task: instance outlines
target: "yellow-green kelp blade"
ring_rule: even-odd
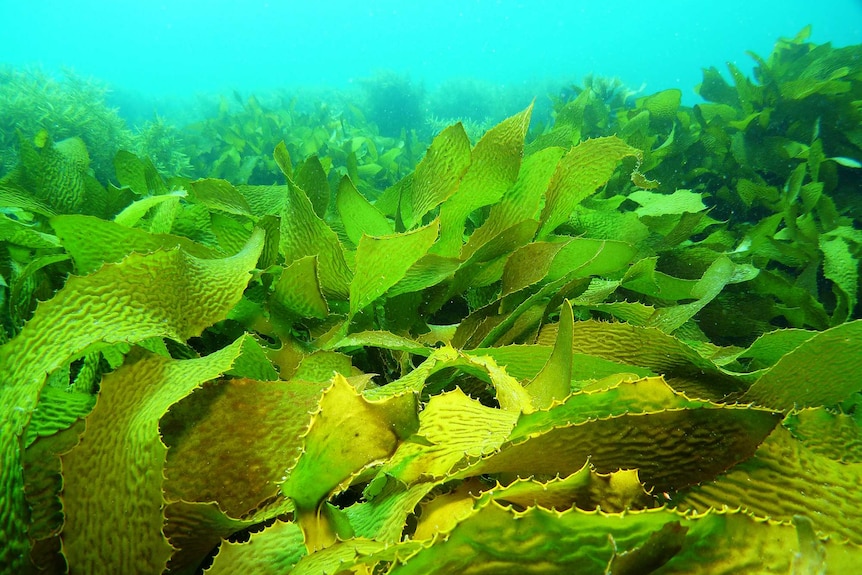
[[[847,540],[858,546],[862,544],[862,533],[858,527],[862,518],[862,491],[858,488],[862,481],[862,463],[841,463],[816,452],[791,436],[790,432],[780,425],[762,444],[752,459],[739,465],[714,481],[693,488],[685,494],[677,504],[681,509],[705,510],[709,508],[742,508],[758,516],[790,521],[796,515],[807,516],[821,536],[837,537],[839,541]]]
[[[823,407],[801,410],[787,416],[783,422],[784,426],[791,430],[792,434],[806,446],[816,453],[823,455],[831,459],[845,463],[862,463],[862,427],[859,423],[862,416],[857,409],[852,413],[839,413]]]
[[[272,288],[272,293],[268,301],[271,321],[279,328],[285,330],[289,329],[291,323],[298,318],[314,318],[323,319],[328,315],[329,310],[327,302],[321,291],[319,280],[319,261],[317,256],[306,256],[297,259],[283,269],[277,281]]]
[[[628,156],[633,156],[639,160],[642,156],[641,151],[628,145],[615,136],[587,140],[579,144],[566,153],[560,160],[546,192],[546,202],[541,215],[541,226],[537,234],[537,239],[544,239],[568,218],[575,206],[607,182],[622,159]]]
[[[253,534],[249,542],[241,543],[223,542],[211,567],[206,571],[207,575],[233,575],[243,573],[259,575],[286,575],[306,553],[302,532],[296,523],[278,521],[273,525],[261,532]]]
[[[563,304],[557,332],[557,339],[551,355],[547,363],[539,373],[526,387],[532,397],[534,406],[538,409],[547,409],[555,402],[563,401],[571,391],[573,313],[571,305],[567,299]]]
[[[686,516],[668,509],[658,509],[620,514],[586,512],[576,508],[561,513],[540,507],[530,507],[523,511],[497,504],[489,493],[475,503],[475,508],[452,528],[441,533],[419,551],[398,564],[389,572],[395,575],[518,573],[555,574],[574,573],[589,575],[656,573],[767,573],[802,572],[839,574],[852,567],[862,554],[859,549],[829,541],[821,542],[811,535],[803,519],[794,526],[757,520],[743,513],[710,513],[699,516]],[[801,565],[809,566],[810,571],[798,570]]]
[[[663,491],[678,489],[713,478],[730,467],[749,457],[780,419],[774,412],[693,400],[675,392],[660,378],[646,378],[635,382],[625,382],[605,391],[575,393],[564,402],[547,410],[522,415],[506,442],[499,451],[457,473],[461,476],[488,473],[512,473],[526,477],[533,474],[566,475],[580,469],[588,459],[601,473],[622,469],[638,469],[645,484]]]
[[[646,368],[657,374],[662,374],[675,389],[703,398],[720,399],[731,393],[745,388],[742,381],[721,371],[712,360],[699,354],[691,345],[654,327],[648,327],[619,322],[608,323],[591,319],[577,322],[573,335],[573,352],[597,357],[627,365]],[[556,325],[548,325],[541,330],[537,343],[544,345],[552,345],[555,337]],[[573,377],[578,378],[578,368],[576,364],[573,369]]]
[[[327,497],[348,487],[353,478],[368,466],[383,461],[393,453],[400,442],[417,428],[417,397],[412,393],[405,393],[377,401],[368,401],[358,393],[342,375],[337,374],[323,396],[304,437],[302,454],[288,473],[288,477],[281,487],[282,493],[294,502],[299,522],[303,530],[307,547],[312,551],[333,544],[335,534],[330,519],[322,513],[321,507]]]
[[[440,208],[440,220],[441,224],[440,239],[431,252],[448,257],[456,257],[461,255],[465,222],[469,214],[479,208],[497,203],[517,179],[520,168],[524,142],[532,111],[532,104],[523,111],[505,120],[487,132],[472,150],[470,166],[464,174],[457,188]]]
[[[370,236],[377,236],[392,235],[394,231],[392,223],[369,202],[357,189],[349,177],[344,176],[339,183],[336,199],[336,206],[348,237],[354,245],[358,245],[363,234]]]
[[[334,231],[316,214],[311,202],[303,190],[289,182],[287,198],[284,209],[281,213],[280,249],[288,265],[301,258],[308,256],[318,256],[319,280],[324,296],[347,299],[352,273],[347,263],[342,245]]]
[[[233,518],[248,517],[264,502],[270,501],[279,495],[278,484],[283,480],[286,469],[294,464],[301,451],[301,438],[308,429],[310,413],[317,405],[323,392],[323,384],[301,381],[258,381],[247,379],[227,379],[205,385],[171,407],[159,424],[163,440],[168,449],[164,472],[165,480],[164,491],[167,499],[194,502],[218,501],[221,509]]]
[[[159,251],[149,254],[132,254],[118,264],[104,266],[99,272],[83,277],[72,277],[55,297],[39,306],[33,317],[16,338],[0,347],[0,373],[3,379],[0,389],[0,462],[0,495],[5,503],[0,509],[0,532],[6,542],[0,552],[0,565],[10,565],[10,572],[17,570],[27,554],[25,504],[22,489],[20,454],[22,435],[37,401],[46,375],[59,368],[93,344],[140,341],[152,337],[167,337],[181,341],[198,334],[206,327],[222,319],[240,298],[262,249],[264,233],[256,232],[244,250],[230,258],[211,260],[198,259],[179,250]]]
[[[165,567],[173,549],[161,532],[164,522],[162,488],[167,447],[160,441],[159,420],[172,404],[183,398],[204,382],[215,378],[229,370],[241,352],[242,340],[237,340],[234,344],[203,358],[187,360],[173,360],[151,355],[124,366],[103,379],[96,407],[88,417],[86,431],[80,443],[62,458],[64,475],[63,503],[66,518],[62,534],[64,553],[72,570],[91,573],[161,572]]]
[[[457,189],[460,179],[471,163],[470,141],[461,124],[457,123],[447,128],[435,137],[424,157],[417,166],[413,175],[410,199],[402,198],[401,218],[408,229],[421,222],[425,214],[449,198]]]
[[[146,253],[158,250],[179,247],[187,254],[203,258],[212,258],[220,255],[213,249],[195,242],[185,237],[167,234],[153,234],[141,229],[127,227],[118,223],[104,220],[90,216],[74,214],[58,216],[52,219],[51,224],[64,248],[72,257],[81,276],[97,271],[104,263],[116,263],[132,252]]]
[[[510,190],[506,192],[500,201],[492,206],[487,220],[471,235],[462,250],[462,258],[469,258],[476,250],[505,230],[526,219],[538,220],[542,199],[560,159],[566,151],[562,148],[553,147],[528,155],[523,158],[517,180]]]
[[[857,320],[815,334],[809,339],[784,356],[755,382],[743,397],[743,401],[751,401],[757,404],[781,410],[787,410],[825,405],[834,405],[862,388],[860,377],[862,370],[862,320]]]
[[[85,143],[77,136],[54,143],[46,130],[41,130],[32,141],[21,137],[20,160],[20,171],[10,173],[12,181],[25,189],[29,189],[39,199],[51,205],[59,213],[76,213],[83,207],[87,189],[87,180],[90,159]],[[14,178],[17,173],[20,177]]]
[[[419,427],[414,436],[400,444],[395,452],[381,468],[377,478],[369,487],[371,495],[386,478],[393,478],[408,486],[418,482],[439,481],[444,479],[467,459],[495,453],[506,440],[517,421],[519,413],[487,407],[466,395],[458,388],[450,392],[432,396],[425,408],[419,416]]]
[[[436,497],[428,507],[441,508],[436,502],[446,499],[469,501],[469,509],[473,507],[474,500],[481,495],[485,495],[501,503],[518,505],[521,509],[536,506],[564,511],[573,507],[589,511],[597,509],[607,512],[618,512],[641,509],[652,506],[653,497],[645,491],[636,470],[623,470],[605,474],[598,473],[587,463],[582,468],[567,476],[554,478],[544,481],[533,479],[517,479],[504,485],[499,482],[495,484],[473,478],[465,482],[452,493]],[[428,527],[429,522],[447,521],[441,517],[434,517],[423,508],[414,538],[420,538],[420,532],[427,533],[429,538],[437,531],[448,529]],[[449,525],[455,526],[456,520],[448,520]]]
[[[409,232],[378,237],[363,235],[359,242],[356,254],[355,273],[350,288],[350,315],[354,315],[386,292],[386,290],[398,283],[418,260],[424,256],[437,238],[439,225],[435,220],[426,226]]]

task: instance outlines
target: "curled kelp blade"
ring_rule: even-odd
[[[230,258],[206,260],[196,258],[179,250],[158,251],[151,254],[132,254],[120,263],[103,267],[100,271],[88,276],[71,278],[55,297],[39,307],[31,320],[15,339],[5,344],[0,359],[0,371],[19,383],[0,388],[3,401],[0,410],[4,429],[3,466],[0,475],[5,485],[19,485],[0,515],[10,542],[9,548],[26,555],[22,529],[26,525],[21,510],[24,504],[19,463],[21,454],[16,439],[28,423],[47,374],[61,367],[91,345],[142,340],[155,336],[184,340],[224,317],[229,309],[238,301],[262,247],[263,233],[255,233],[244,250]],[[208,306],[197,306],[202,299],[211,302]]]

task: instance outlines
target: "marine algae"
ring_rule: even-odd
[[[528,133],[533,106],[491,128],[474,146],[459,123],[445,128],[420,155],[405,131],[399,147],[357,118],[331,125],[328,110],[314,116],[264,106],[254,98],[197,126],[194,146],[182,150],[200,178],[161,173],[155,162],[125,150],[114,155],[115,185],[96,180],[86,167],[96,144],[81,138],[53,143],[46,132],[20,137],[20,164],[0,182],[0,289],[2,294],[0,519],[2,572],[141,572],[286,573],[382,572],[391,573],[511,572],[528,568],[540,573],[675,572],[742,570],[845,572],[860,561],[858,423],[860,347],[858,173],[848,159],[862,158],[857,123],[842,131],[834,114],[859,115],[859,49],[809,45],[805,30],[758,62],[753,81],[731,67],[731,84],[714,69],[704,70],[703,103],[688,108],[674,89],[634,99],[623,86],[597,80],[558,104],[556,123]]]

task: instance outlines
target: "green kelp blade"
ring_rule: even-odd
[[[250,222],[244,217],[214,211],[210,213],[211,229],[217,240],[217,244],[221,253],[235,253],[248,239],[253,228]],[[162,207],[167,206],[164,203]]]
[[[355,537],[367,538],[390,544],[394,544],[402,540],[404,531],[409,518],[423,499],[438,485],[434,482],[424,482],[408,486],[396,481],[389,481],[382,490],[377,490],[372,494],[367,488],[364,493],[366,500],[348,507],[345,512],[354,530]]]
[[[7,242],[17,245],[37,249],[46,249],[57,248],[61,246],[60,242],[57,237],[43,232],[40,232],[30,226],[4,215],[0,215],[0,241]]]
[[[566,300],[563,304],[558,325],[557,338],[551,355],[544,367],[526,387],[532,398],[534,407],[538,409],[547,409],[555,402],[564,400],[571,392],[572,363],[573,311],[570,302]]]
[[[501,296],[505,296],[541,281],[547,274],[551,263],[559,252],[566,244],[565,242],[533,242],[518,248],[512,252],[505,265],[502,276]]]
[[[637,252],[636,247],[628,243],[614,240],[609,240],[586,238],[579,238],[569,239],[555,257],[548,270],[547,279],[553,281],[577,271],[573,277],[603,276],[621,269],[630,264]]]
[[[37,406],[27,427],[24,448],[28,447],[39,437],[45,437],[68,428],[78,420],[84,418],[92,409],[97,397],[89,393],[47,386],[43,389]]]
[[[524,289],[522,293],[516,293],[514,297],[507,296],[508,300],[500,298],[475,310],[459,322],[451,340],[451,344],[461,349],[472,349],[478,347],[488,347],[512,343],[512,340],[502,341],[506,335],[521,328],[529,329],[538,325],[544,314],[540,308],[546,303],[550,292],[558,292],[566,282],[561,281],[546,284],[537,290]],[[516,306],[510,313],[501,307],[504,302]],[[532,340],[534,334],[526,338]]]
[[[245,198],[230,182],[222,179],[207,178],[194,181],[189,184],[191,195],[194,199],[206,206],[211,210],[215,210],[241,216],[252,216],[253,212]]]
[[[267,215],[274,216],[280,214],[288,198],[289,192],[287,185],[252,185],[242,184],[236,186],[236,190],[241,194],[250,208],[253,215],[257,217],[262,217]]]
[[[355,273],[350,289],[350,314],[353,316],[403,279],[409,269],[426,254],[437,238],[439,225],[436,220],[426,226],[404,233],[378,237],[363,235],[359,242],[356,254]]]
[[[31,570],[23,572],[66,573],[68,568],[66,562],[59,552],[61,545],[59,534],[64,522],[63,506],[60,497],[63,483],[62,466],[59,455],[72,449],[79,441],[85,429],[84,419],[78,419],[71,423],[60,416],[54,425],[61,430],[51,435],[42,435],[23,452],[22,461],[26,495],[29,507],[28,534],[31,545],[28,566]],[[4,563],[0,569],[5,574],[10,566]],[[89,395],[90,407],[95,403],[95,396]],[[61,395],[67,392],[55,390]],[[87,413],[81,413],[82,418]]]
[[[853,571],[862,557],[859,547],[843,544],[832,539],[824,541],[816,537],[804,517],[796,517],[792,523],[767,520],[753,517],[743,512],[710,510],[707,514],[689,517],[680,524],[685,530],[685,539],[677,552],[667,559],[663,566],[654,572],[670,575],[687,575],[693,573],[712,575],[731,573],[756,573],[761,574],[778,573],[838,575]],[[636,574],[643,573],[646,566],[656,564],[645,562],[655,556],[655,542],[649,541],[627,553],[620,549],[615,553],[606,573]]]
[[[619,322],[613,323],[587,320],[577,322],[573,336],[573,352],[593,356],[627,365],[648,369],[657,374],[665,375],[674,387],[693,396],[716,399],[724,397],[729,393],[745,389],[744,383],[734,376],[723,373],[711,360],[702,356],[693,348],[681,340],[654,327],[644,327]],[[555,338],[556,324],[544,326],[536,342],[541,345],[552,345]]]
[[[400,336],[387,331],[366,331],[350,334],[328,346],[335,349],[375,347],[392,350],[410,352],[408,353],[426,356],[430,355],[434,350],[417,341]]]
[[[463,262],[456,258],[447,258],[433,254],[426,254],[407,270],[402,279],[388,290],[387,297],[393,297],[406,293],[417,292],[436,285],[453,276]]]
[[[525,219],[538,219],[543,196],[556,169],[557,164],[565,152],[563,148],[553,147],[544,149],[523,158],[517,181],[511,189],[505,193],[501,201],[491,207],[487,220],[470,236],[461,253],[462,258],[469,258],[478,249],[505,230]]]
[[[399,394],[379,401],[368,401],[353,388],[342,375],[337,374],[329,388],[325,391],[303,440],[303,450],[295,465],[289,470],[287,479],[281,486],[282,493],[294,502],[308,549],[313,550],[331,545],[334,541],[335,533],[331,524],[319,511],[326,498],[336,492],[347,488],[354,477],[368,466],[382,461],[391,456],[400,442],[414,432],[418,426],[417,411],[417,397],[412,393]]]
[[[152,161],[148,158],[142,159],[127,150],[118,150],[113,161],[116,176],[121,186],[127,186],[139,197],[166,194],[168,190]]]
[[[523,345],[519,344],[487,348],[478,348],[469,351],[471,355],[487,355],[494,359],[496,363],[504,368],[508,374],[520,381],[533,379],[547,362],[553,347],[542,345]],[[580,381],[603,378],[617,374],[626,373],[633,374],[636,379],[654,374],[650,370],[622,364],[589,355],[572,353],[573,369],[572,377],[574,381]]]
[[[461,352],[464,360],[461,367],[465,370],[484,379],[486,373],[488,380],[493,387],[501,410],[508,411],[528,413],[535,410],[534,402],[529,393],[519,381],[507,373],[506,369],[497,364],[493,356]]]
[[[423,391],[427,378],[445,369],[452,368],[465,370],[489,383],[495,390],[497,399],[502,410],[516,413],[533,410],[531,398],[519,381],[506,373],[505,369],[501,368],[489,354],[476,354],[459,351],[447,344],[430,351],[430,355],[417,367],[397,380],[379,388],[366,390],[365,395],[369,398],[378,398],[387,397],[408,391],[419,393]]]
[[[611,239],[628,243],[640,247],[639,254],[641,258],[652,254],[654,249],[645,241],[652,232],[633,212],[624,212],[618,211],[619,204],[614,200],[608,200],[608,208],[593,197],[592,204],[600,205],[599,209],[588,208],[583,205],[576,206],[568,222],[578,232],[589,233],[589,237],[596,239]]]
[[[624,302],[592,303],[591,298],[579,298],[573,298],[573,305],[580,309],[589,309],[605,313],[614,318],[633,325],[642,326],[646,325],[649,319],[656,312],[654,307],[636,302]]]
[[[336,234],[315,212],[310,200],[303,190],[289,182],[287,198],[284,209],[281,214],[280,249],[288,265],[301,258],[308,256],[317,256],[320,282],[322,291],[327,298],[332,297],[346,300],[349,296],[349,288],[353,274],[348,266],[342,246]]]
[[[778,329],[759,336],[749,347],[729,356],[729,360],[745,359],[753,370],[764,369],[773,365],[788,353],[819,332],[808,330],[792,329]]]
[[[358,573],[372,573],[373,566],[378,566],[382,569],[399,558],[404,558],[422,548],[422,542],[404,541],[394,545],[387,542],[358,538],[351,538],[337,543],[320,551],[307,555],[301,559],[294,569],[290,571],[290,575],[338,575],[351,572]]]
[[[642,206],[634,211],[639,217],[650,216],[656,217],[671,214],[696,213],[707,209],[700,194],[689,190],[679,189],[670,194],[664,194],[640,190],[633,191],[626,197]]]
[[[9,569],[13,573],[28,550],[23,530],[26,526],[20,469],[20,438],[36,404],[46,375],[59,368],[91,345],[100,341],[110,343],[141,340],[152,337],[166,337],[183,341],[224,317],[240,298],[262,249],[263,233],[256,232],[245,249],[233,257],[217,260],[201,260],[179,250],[159,251],[149,254],[132,254],[118,264],[105,266],[93,275],[70,278],[63,289],[52,299],[39,305],[33,317],[16,338],[0,347],[0,371],[4,378],[0,392],[0,419],[2,426],[0,437],[0,495],[6,503],[0,509],[0,529],[6,542],[0,555],[0,564],[14,566]]]
[[[587,140],[574,147],[561,158],[546,193],[546,202],[541,215],[541,226],[537,235],[537,239],[544,239],[569,217],[576,205],[595,192],[609,180],[621,160],[628,156],[634,156],[639,162],[642,156],[641,151],[628,145],[616,136]]]
[[[194,573],[204,559],[210,556],[215,548],[233,535],[253,528],[261,522],[256,516],[240,519],[229,518],[220,508],[217,503],[193,503],[179,501],[169,503],[164,510],[165,522],[162,530],[174,550],[167,566],[167,572],[180,574]]]
[[[162,494],[163,471],[167,449],[160,440],[159,420],[172,404],[182,399],[204,382],[216,378],[229,369],[241,352],[242,339],[206,357],[188,360],[171,360],[152,354],[122,367],[102,380],[98,403],[87,418],[87,426],[83,441],[63,456],[65,524],[62,531],[63,550],[72,571],[90,573],[160,572],[164,569],[173,549],[162,534],[164,500]]]
[[[317,256],[305,256],[294,261],[283,269],[279,278],[272,289],[272,293],[268,301],[270,318],[279,329],[288,330],[293,321],[303,318],[312,318],[323,319],[330,313],[327,302],[321,291],[318,276],[319,269]]]
[[[641,107],[650,113],[650,119],[651,123],[672,121],[675,117],[681,101],[682,94],[679,89],[668,89],[653,94],[637,100],[636,106]]]
[[[336,199],[336,206],[348,237],[354,245],[358,245],[363,234],[370,236],[382,236],[394,234],[393,224],[367,200],[359,192],[348,177],[344,176],[339,183]]]
[[[248,378],[261,381],[275,381],[279,379],[279,375],[273,365],[267,357],[267,350],[262,342],[262,338],[250,337],[243,340],[241,353],[231,369],[226,374],[232,376],[244,378]]]
[[[310,155],[305,161],[298,165],[294,173],[294,179],[295,185],[304,191],[312,204],[314,212],[318,217],[323,218],[329,205],[330,191],[326,173],[317,155]]]
[[[782,424],[790,430],[793,436],[814,452],[844,463],[862,463],[862,425],[859,420],[862,416],[858,410],[851,413],[837,413],[829,409],[821,407],[801,410],[788,415]]]
[[[32,142],[22,137],[20,150],[21,168],[19,173],[22,177],[12,183],[29,190],[39,199],[47,203],[59,213],[79,213],[84,206],[90,160],[85,143],[78,137],[68,138],[59,142],[53,142],[46,131],[42,130],[37,134]]]
[[[19,187],[9,180],[15,172],[11,172],[4,177],[0,179],[0,204],[4,210],[22,210],[43,215],[49,218],[55,216],[56,212],[43,202],[36,198],[29,192],[25,189]]]
[[[440,293],[430,307],[435,310],[453,297],[464,292],[472,287],[487,286],[501,278],[505,269],[505,260],[513,251],[529,242],[534,235],[538,225],[537,221],[528,219],[519,222],[503,231],[476,250],[456,271],[446,291]]]
[[[170,201],[160,203],[154,207],[152,215],[146,229],[152,233],[170,233],[174,228],[174,224],[180,214],[182,213],[181,208],[180,199],[176,198]],[[232,253],[229,249],[221,253]]]
[[[429,356],[414,369],[397,380],[378,388],[366,390],[364,394],[367,399],[380,399],[408,392],[420,393],[423,389],[427,378],[441,370],[451,366],[460,360],[459,352],[448,344],[433,350]]]
[[[431,252],[447,257],[463,257],[462,251],[463,237],[466,220],[470,213],[481,207],[496,204],[517,179],[520,168],[525,138],[532,111],[532,103],[527,109],[503,121],[486,133],[471,152],[471,164],[461,179],[456,191],[441,205],[440,212],[441,231],[439,240]]]
[[[146,196],[133,202],[127,206],[119,213],[114,216],[113,221],[123,226],[132,227],[136,225],[147,213],[152,208],[164,202],[171,201],[178,202],[180,198],[186,197],[188,193],[183,190],[177,190],[166,194]]]
[[[421,222],[425,214],[446,200],[457,190],[459,181],[471,163],[471,155],[470,142],[460,122],[447,128],[435,137],[428,149],[425,156],[416,167],[412,179],[409,198],[402,198],[401,218],[407,230]]]
[[[130,228],[120,224],[85,215],[61,215],[52,219],[51,224],[64,248],[74,259],[78,274],[85,275],[98,270],[103,264],[118,262],[132,252],[151,252],[161,249],[181,248],[184,252],[196,257],[207,258],[218,257],[216,251],[184,237],[166,234],[152,234],[142,229]]]
[[[416,528],[410,539],[426,542],[434,538],[438,533],[450,531],[460,522],[470,516],[474,510],[476,499],[485,485],[476,480],[468,480],[457,485],[454,489],[431,498],[426,498],[419,510]]]
[[[290,154],[283,139],[274,148],[273,156],[276,163],[279,167],[285,177],[290,180],[294,179],[293,172],[293,168]]]
[[[721,256],[714,261],[704,273],[703,277],[692,287],[691,296],[699,298],[693,302],[657,309],[649,319],[646,325],[660,329],[666,333],[673,333],[693,317],[719,294],[725,286],[733,281],[738,266],[725,256]],[[757,270],[752,270],[756,276]]]
[[[252,573],[258,575],[282,575],[290,572],[300,559],[306,555],[302,531],[295,522],[276,521],[274,525],[267,527],[264,531],[251,534],[250,540],[242,543],[226,541],[222,543],[211,567],[206,570],[207,575],[235,575],[239,573]]]
[[[696,87],[696,91],[702,98],[708,102],[715,102],[727,106],[727,110],[737,110],[740,108],[738,95],[732,86],[729,85],[718,69],[713,66],[702,70],[703,76],[703,82]]]
[[[652,256],[641,259],[632,265],[626,272],[622,280],[622,287],[650,296],[672,301],[696,298],[692,293],[699,280],[677,278],[656,270],[658,262],[658,256]]]
[[[356,372],[352,365],[351,357],[345,354],[328,350],[317,350],[303,357],[291,378],[312,383],[326,385],[318,385],[321,389],[329,384],[337,372],[346,378],[359,390],[358,380],[352,377]],[[362,374],[357,378],[370,378],[370,375]],[[312,412],[313,407],[306,412]]]
[[[779,425],[763,443],[752,458],[711,482],[693,487],[674,502],[681,509],[705,510],[709,508],[741,508],[757,516],[788,521],[798,514],[809,518],[820,535],[849,541],[855,545],[862,545],[862,534],[858,527],[862,517],[862,493],[859,488],[862,477],[862,463],[841,463],[815,452],[793,437],[787,429]],[[833,449],[841,447],[838,443],[833,443]]]
[[[862,388],[859,376],[862,371],[862,320],[857,320],[817,333],[781,358],[751,386],[741,399],[764,406],[785,411],[799,408],[834,405]]]
[[[842,300],[833,315],[833,323],[837,324],[853,317],[853,313],[857,303],[856,299],[859,282],[859,261],[852,253],[847,240],[837,235],[832,236],[825,234],[819,237],[819,247],[824,256],[823,271],[825,277],[833,282],[838,289],[839,296]]]

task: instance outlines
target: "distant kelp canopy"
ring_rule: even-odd
[[[311,128],[311,117],[262,108],[256,101],[200,125],[184,142],[212,140],[212,149],[188,158],[210,157],[210,178],[166,177],[150,158],[122,150],[113,157],[113,184],[92,176],[94,150],[82,137],[40,131],[20,139],[19,164],[0,180],[0,287],[3,329],[0,350],[0,565],[3,573],[482,573],[583,573],[852,572],[862,559],[861,324],[859,317],[859,142],[862,46],[838,49],[809,44],[804,33],[780,43],[749,80],[732,67],[730,84],[713,69],[704,71],[703,104],[684,108],[678,90],[633,97],[596,93],[597,79],[557,105],[554,123],[528,136],[532,105],[488,130],[474,146],[459,122],[443,129],[404,176],[397,166],[381,177],[377,134]],[[285,134],[272,153],[259,151],[266,131]],[[255,177],[277,170],[279,182],[254,184]]]

